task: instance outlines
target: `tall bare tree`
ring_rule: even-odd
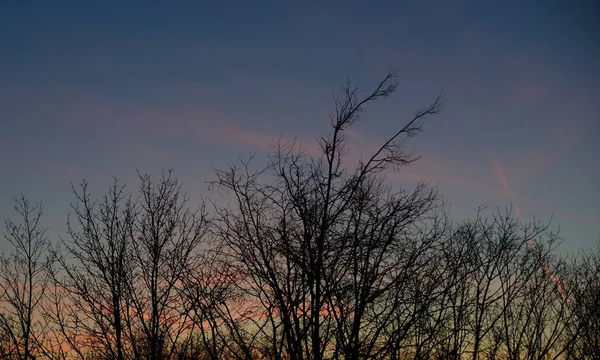
[[[223,240],[232,264],[240,277],[239,284],[260,310],[252,314],[255,327],[276,357],[286,355],[291,359],[358,358],[377,352],[380,346],[380,336],[389,323],[390,313],[398,304],[394,294],[406,284],[411,273],[423,263],[427,249],[435,243],[442,231],[436,212],[441,204],[436,192],[424,184],[411,191],[392,191],[377,174],[391,167],[403,167],[417,159],[405,149],[405,139],[419,133],[426,118],[441,111],[443,104],[441,95],[434,103],[415,113],[414,117],[392,135],[371,155],[350,171],[344,163],[346,151],[345,132],[358,121],[367,104],[377,99],[389,97],[397,88],[397,74],[392,70],[370,93],[359,99],[362,89],[348,81],[336,101],[335,113],[331,117],[332,133],[320,139],[321,156],[314,158],[297,151],[292,144],[279,144],[269,166],[262,171],[252,172],[246,162],[241,169],[234,167],[226,171],[218,171],[216,184],[235,196],[234,209],[219,208],[218,234]]]
[[[203,204],[195,211],[171,169],[155,180],[139,173],[138,194],[130,194],[116,178],[104,196],[94,201],[85,181],[76,189],[67,234],[56,249],[51,249],[40,221],[43,207],[20,197],[15,202],[20,221],[5,220],[5,236],[12,249],[0,257],[0,357],[10,359],[152,360],[283,359],[295,360],[424,359],[566,359],[595,358],[599,352],[600,257],[597,250],[579,254],[572,259],[556,254],[561,238],[542,222],[523,223],[508,210],[485,218],[480,210],[475,218],[457,223],[449,219],[447,206],[435,188],[422,182],[410,189],[392,187],[385,177],[389,169],[399,170],[419,159],[407,149],[407,139],[420,133],[426,118],[443,110],[442,96],[417,113],[369,154],[352,164],[348,159],[346,135],[372,101],[392,96],[398,85],[396,72],[391,71],[369,93],[348,81],[336,97],[330,132],[318,140],[320,154],[309,155],[293,143],[277,143],[266,167],[254,171],[250,160],[218,172],[212,186],[232,196],[228,205],[216,205],[214,221],[208,217]],[[48,251],[53,262],[45,262]]]
[[[572,318],[567,331],[574,340],[567,344],[567,358],[577,359],[592,358],[600,353],[600,239],[596,245],[596,249],[589,249],[581,252],[576,258],[572,260],[569,269],[569,281],[568,285],[571,289],[568,300],[572,314]]]
[[[181,191],[180,184],[168,170],[156,183],[147,175],[140,175],[139,197],[134,201],[123,185],[116,179],[99,202],[92,199],[87,185],[84,181],[80,191],[73,189],[77,200],[72,206],[74,217],[68,223],[68,238],[62,240],[62,249],[55,252],[55,267],[52,275],[55,286],[48,298],[46,316],[54,325],[53,330],[63,335],[54,337],[51,348],[62,342],[81,358],[110,359],[168,359],[173,357],[183,334],[189,330],[189,315],[185,308],[180,289],[183,276],[192,267],[206,230],[207,219],[203,207],[194,212],[187,207],[188,200]]]
[[[123,360],[126,354],[126,316],[128,300],[127,296],[132,268],[129,253],[131,249],[133,225],[135,210],[129,195],[125,192],[125,188],[116,178],[108,191],[99,202],[92,199],[86,181],[82,183],[80,190],[72,188],[77,201],[72,204],[73,216],[68,222],[68,238],[62,240],[62,250],[55,253],[55,260],[58,266],[53,276],[56,286],[55,291],[64,293],[61,299],[62,305],[68,304],[68,311],[56,304],[59,308],[49,308],[47,314],[57,322],[67,338],[73,337],[75,332],[80,331],[85,334],[80,341],[71,343],[72,347],[79,347],[78,352],[84,349],[91,349],[112,359]]]
[[[183,333],[190,329],[189,313],[183,310],[183,298],[180,291],[183,277],[196,259],[195,253],[199,250],[207,230],[207,216],[203,206],[196,210],[191,210],[188,206],[189,200],[181,190],[181,184],[173,175],[173,171],[164,172],[156,183],[147,175],[140,175],[139,198],[137,202],[138,208],[133,227],[131,258],[134,262],[129,292],[133,314],[128,325],[133,333],[141,336],[132,339],[136,356],[152,360],[170,358],[177,349],[177,344]]]
[[[46,290],[46,268],[49,246],[49,241],[45,234],[46,229],[40,222],[43,212],[43,206],[41,202],[32,204],[23,196],[14,199],[14,209],[20,220],[14,221],[5,217],[5,232],[4,237],[12,247],[11,251],[0,256],[0,305],[2,309],[0,313],[0,332],[10,340],[12,352],[18,360],[27,360],[35,358],[36,340],[35,325],[38,321],[36,317]]]

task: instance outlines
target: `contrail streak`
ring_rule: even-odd
[[[510,199],[515,209],[516,216],[518,221],[521,221],[521,216],[520,209],[516,200],[516,198],[513,192],[510,188],[503,169],[500,163],[494,158],[492,160],[492,169],[494,173],[498,178],[502,184],[507,195]],[[549,266],[542,261],[538,254],[534,240],[531,236],[528,240],[528,242],[540,265],[549,278],[555,283],[559,292],[564,299],[565,297],[565,291],[563,286],[561,282],[552,272]]]

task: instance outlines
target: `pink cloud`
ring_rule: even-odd
[[[506,69],[507,90],[511,96],[520,101],[530,101],[542,99],[547,97],[551,94],[551,89],[548,85],[548,70],[543,68],[543,66],[538,62],[526,55],[522,54],[506,54],[501,57],[501,66]]]
[[[544,97],[548,94],[548,90],[541,86],[531,85],[517,84],[513,84],[512,87],[512,91],[517,98],[517,99],[526,101],[527,100],[535,100],[540,99]]]
[[[242,127],[224,116],[209,109],[201,108],[169,108],[149,106],[141,106],[115,102],[108,102],[79,94],[59,94],[55,96],[55,112],[67,115],[62,118],[65,122],[64,126],[75,129],[85,126],[93,130],[111,134],[125,136],[137,143],[144,139],[156,137],[164,138],[207,141],[219,144],[225,143],[257,149],[268,149],[280,135],[275,133],[256,131]]]
[[[360,143],[364,143],[365,142],[365,138],[362,133],[358,130],[354,128],[349,128],[345,130],[345,132],[350,140],[353,141]]]
[[[238,124],[232,119],[210,109],[198,107],[165,107],[141,105],[112,100],[108,101],[85,93],[51,89],[19,87],[14,89],[0,88],[0,93],[12,94],[15,99],[29,98],[39,106],[34,108],[17,103],[12,111],[20,115],[22,121],[30,122],[33,127],[43,119],[40,110],[53,119],[53,125],[58,131],[80,133],[78,136],[95,136],[100,133],[117,137],[122,136],[128,138],[130,143],[138,144],[145,139],[157,137],[171,139],[199,140],[222,144],[234,145],[259,149],[269,149],[275,140],[280,138],[280,133],[252,129]],[[304,138],[300,143],[305,147],[314,142]],[[284,140],[293,140],[293,136],[284,136]]]
[[[77,184],[83,179],[93,179],[96,182],[109,184],[113,178],[111,174],[103,173],[93,170],[82,170],[73,166],[67,165],[63,163],[54,161],[38,161],[37,165],[46,170],[62,183],[67,184],[70,182]]]
[[[109,102],[85,94],[53,91],[55,92],[42,92],[35,95],[44,97],[44,104],[51,104],[52,111],[58,114],[66,129],[81,129],[85,132],[93,132],[106,134],[127,139],[126,145],[137,161],[146,158],[158,161],[168,160],[168,156],[148,145],[154,139],[161,139],[209,142],[217,145],[241,147],[269,151],[275,140],[280,140],[285,143],[295,141],[296,149],[302,149],[310,155],[319,155],[321,150],[318,145],[317,134],[303,134],[297,138],[284,134],[256,129],[241,125],[210,109],[195,107],[170,107],[144,106],[114,101]],[[385,174],[389,179],[416,181],[424,180],[492,193],[500,192],[498,188],[477,180],[473,174],[476,164],[462,164],[455,160],[437,161],[435,155],[430,154],[416,163],[413,167],[403,169],[399,172],[391,171]],[[384,139],[373,140],[357,128],[352,128],[345,131],[348,138],[348,151],[347,164],[351,166],[363,156],[369,156]]]
[[[394,178],[417,181],[424,180],[434,183],[438,183],[446,185],[456,186],[461,188],[479,191],[486,193],[495,194],[502,193],[498,187],[492,186],[481,180],[477,180],[478,174],[476,169],[480,168],[477,164],[468,162],[463,162],[456,159],[444,159],[443,161],[433,154],[428,154],[417,161],[414,165],[390,176]]]
[[[424,156],[410,166],[398,170],[390,169],[384,172],[385,177],[392,180],[410,181],[412,182],[425,181],[480,191],[488,193],[500,193],[501,191],[497,187],[491,186],[483,181],[478,181],[475,175],[476,169],[480,167],[473,163],[465,162],[455,159],[445,159],[441,161],[438,155],[421,151],[415,154]],[[347,161],[350,165],[369,156],[377,150],[386,139],[373,140],[356,128],[345,130],[348,137]]]
[[[528,55],[523,53],[506,53],[501,56],[501,61],[504,67],[510,69],[515,79],[517,79],[525,77],[531,79],[535,79],[540,80],[543,76],[544,69],[540,66],[540,63],[536,61]]]
[[[511,160],[511,164],[505,167],[509,170],[514,177],[521,179],[529,178],[539,173],[552,166],[562,158],[573,146],[577,142],[578,134],[574,133],[572,128],[559,127],[556,131],[555,137],[549,138],[547,144],[535,149],[530,149],[518,152],[518,156]]]

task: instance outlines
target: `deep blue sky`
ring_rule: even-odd
[[[567,250],[592,245],[600,236],[600,75],[599,6],[594,1],[514,1],[343,2],[310,5],[287,2],[220,2],[44,1],[1,1],[0,9],[0,213],[11,215],[11,197],[22,192],[34,200],[43,196],[52,233],[62,233],[70,196],[70,183],[85,177],[100,194],[115,174],[134,186],[135,169],[156,174],[162,168],[174,167],[191,195],[209,195],[203,182],[213,178],[211,167],[224,167],[254,150],[264,156],[273,137],[294,138],[314,147],[315,138],[327,130],[327,113],[332,109],[331,92],[348,76],[367,87],[380,79],[391,66],[403,73],[398,91],[392,99],[373,104],[350,138],[353,146],[349,156],[356,159],[410,117],[413,110],[430,102],[443,87],[447,95],[447,110],[427,124],[424,134],[409,143],[423,159],[411,168],[389,177],[406,187],[423,178],[437,185],[452,205],[455,219],[474,215],[480,203],[502,208],[514,202],[524,219],[552,220],[555,228],[560,225]]]

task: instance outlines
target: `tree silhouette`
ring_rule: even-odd
[[[423,110],[417,111],[412,119],[388,139],[365,161],[360,161],[352,171],[345,166],[345,131],[355,124],[368,103],[391,95],[397,88],[396,72],[392,71],[364,98],[359,98],[362,89],[347,82],[343,88],[342,95],[336,98],[335,114],[331,116],[332,133],[320,139],[321,156],[314,158],[300,152],[291,144],[278,144],[267,168],[256,172],[251,171],[248,162],[242,162],[242,167],[217,172],[218,180],[214,184],[234,195],[235,209],[223,208],[218,209],[217,232],[224,243],[224,253],[239,278],[237,284],[257,308],[250,319],[275,356],[287,355],[290,359],[359,358],[382,351],[381,338],[390,324],[393,313],[400,305],[398,294],[427,260],[428,249],[434,246],[443,233],[444,220],[436,211],[441,209],[441,203],[435,190],[422,184],[412,191],[392,191],[377,174],[393,166],[402,167],[417,159],[405,150],[405,139],[419,133],[426,118],[441,111],[444,103],[441,96]]]
[[[50,308],[46,313],[49,318],[54,320],[67,338],[76,332],[83,332],[85,341],[72,342],[70,346],[80,348],[77,352],[83,352],[85,348],[91,348],[97,353],[106,354],[117,360],[123,360],[125,356],[126,327],[129,302],[128,291],[131,281],[132,264],[130,257],[135,210],[129,195],[125,193],[125,188],[116,178],[108,191],[99,202],[92,200],[86,181],[82,183],[80,191],[73,187],[73,192],[77,201],[71,206],[74,216],[68,220],[68,239],[61,240],[62,250],[55,252],[54,259],[57,265],[52,274],[56,291],[61,293],[60,302],[69,304],[69,311],[65,311],[63,307]]]
[[[256,170],[252,158],[216,172],[216,179],[209,186],[229,196],[229,203],[214,202],[214,213],[209,216],[203,203],[195,210],[172,170],[165,171],[156,179],[138,173],[138,189],[132,193],[116,178],[103,196],[94,199],[86,182],[72,189],[75,197],[67,223],[67,232],[52,248],[41,223],[42,204],[32,204],[23,196],[14,200],[19,221],[5,220],[5,236],[11,248],[0,257],[0,357],[8,359],[154,360],[287,359],[291,360],[428,359],[596,359],[600,332],[600,247],[571,256],[556,253],[562,239],[543,222],[524,223],[509,210],[487,216],[481,207],[474,218],[458,221],[450,218],[449,207],[434,187],[422,182],[411,188],[397,188],[385,179],[390,170],[401,171],[419,158],[407,149],[407,141],[421,132],[426,119],[441,112],[444,103],[441,95],[399,127],[371,153],[351,163],[346,135],[373,101],[391,96],[398,89],[397,73],[391,70],[369,93],[347,80],[335,100],[330,132],[318,140],[320,152],[308,154],[293,142],[276,142],[265,166]]]
[[[14,354],[15,358],[21,360],[28,360],[34,358],[34,351],[37,347],[36,332],[40,327],[34,326],[37,322],[35,318],[46,290],[46,265],[49,246],[49,241],[45,234],[46,229],[40,222],[43,212],[43,207],[42,203],[31,204],[26,197],[21,196],[14,199],[14,209],[18,216],[19,220],[15,221],[5,217],[5,232],[4,237],[12,247],[12,253],[3,253],[0,259],[0,303],[3,307],[0,317],[0,330],[2,336],[9,344],[2,352]]]

